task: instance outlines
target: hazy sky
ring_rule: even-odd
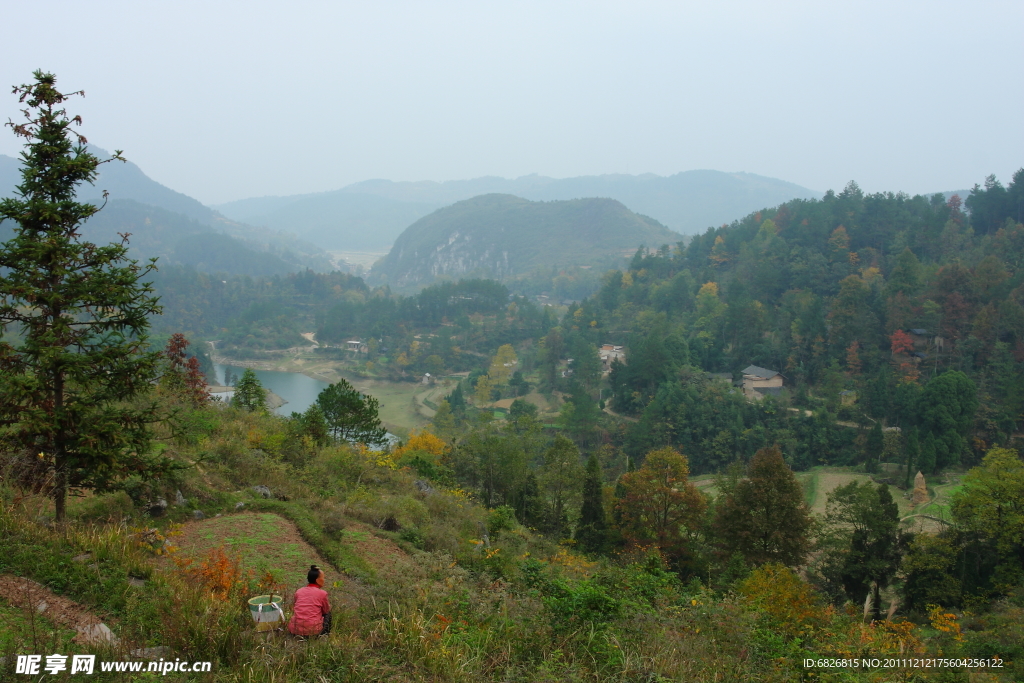
[[[154,179],[205,202],[216,203],[252,196],[324,191],[369,178],[440,180],[536,173],[557,177],[607,173],[672,173],[694,169],[745,171],[785,179],[817,190],[838,189],[853,178],[867,191],[927,192],[971,186],[993,172],[1005,183],[1024,162],[1024,75],[1024,2],[679,2],[496,2],[220,2],[5,2],[0,50],[0,84],[26,83],[35,68],[53,71],[66,90],[85,89],[87,97],[69,105],[86,120],[82,130],[97,146],[122,149]],[[18,117],[16,102],[5,87],[0,93],[0,118]],[[21,148],[8,128],[0,134],[0,153],[14,155]]]

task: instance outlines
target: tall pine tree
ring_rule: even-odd
[[[0,220],[15,223],[14,237],[0,246],[0,335],[13,334],[0,342],[0,436],[8,446],[31,455],[20,474],[23,482],[52,495],[57,521],[64,520],[67,494],[76,489],[110,490],[130,475],[151,476],[172,466],[169,460],[149,455],[150,425],[157,418],[154,402],[136,399],[148,393],[159,369],[160,354],[147,348],[148,317],[161,312],[151,286],[141,280],[154,269],[154,261],[142,266],[127,256],[127,234],[119,242],[100,246],[82,240],[78,231],[83,222],[100,210],[94,204],[75,201],[80,184],[94,182],[101,161],[87,150],[85,138],[71,130],[82,118],[69,118],[63,105],[70,95],[59,92],[54,75],[36,70],[34,83],[13,89],[25,106],[26,123],[8,125],[27,142],[22,158],[21,181],[12,197],[0,201]],[[118,151],[113,158],[124,162]]]

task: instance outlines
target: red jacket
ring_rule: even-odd
[[[292,634],[306,636],[320,634],[323,628],[323,617],[331,611],[327,592],[315,584],[310,584],[296,591],[293,616],[288,625],[288,629]]]

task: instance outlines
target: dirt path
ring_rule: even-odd
[[[55,623],[78,632],[75,642],[90,642],[94,640],[109,642],[116,642],[116,638],[96,615],[82,605],[68,598],[55,594],[44,586],[28,579],[4,574],[0,576],[0,597],[19,609],[31,609]]]

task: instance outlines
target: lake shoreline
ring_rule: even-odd
[[[272,360],[236,360],[217,353],[214,346],[212,357],[219,380],[223,375],[224,368],[250,368],[259,374],[266,373],[264,386],[274,385],[278,394],[291,401],[290,392],[297,392],[292,411],[301,413],[323,388],[344,378],[360,392],[378,399],[380,420],[389,432],[403,437],[427,427],[435,411],[426,401],[436,404],[453,388],[451,378],[439,378],[438,382],[425,385],[420,382],[398,382],[349,372],[333,359],[316,358],[309,352],[315,347],[301,347],[293,349],[283,358]],[[286,376],[292,376],[292,381],[287,380]]]

